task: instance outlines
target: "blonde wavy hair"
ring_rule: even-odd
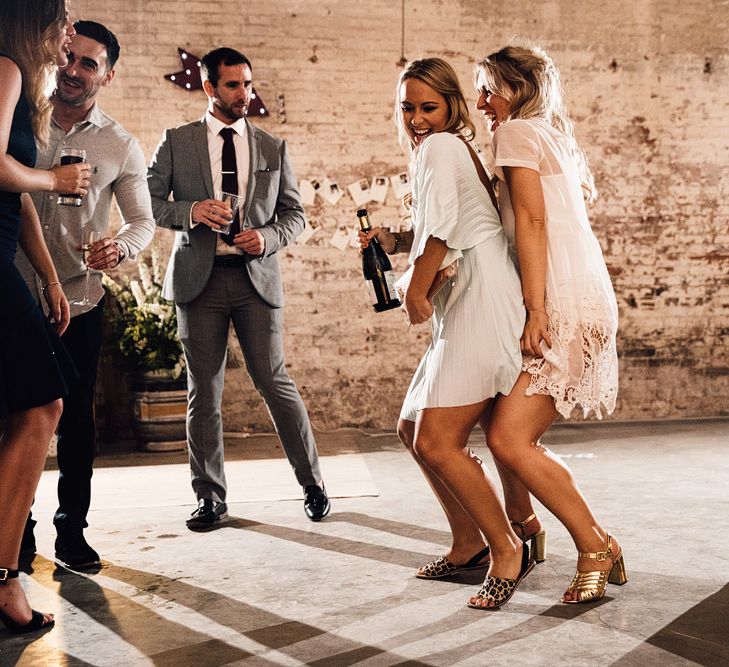
[[[480,60],[475,67],[477,78],[482,75],[483,87],[506,98],[510,106],[509,119],[543,118],[567,136],[578,164],[583,192],[587,201],[593,201],[598,195],[586,155],[576,141],[573,124],[568,115],[564,100],[564,93],[559,72],[552,60],[542,48],[533,45],[525,46],[510,45]]]
[[[20,69],[23,80],[23,89],[29,105],[32,126],[35,137],[42,145],[46,145],[49,136],[52,107],[45,93],[46,87],[56,68],[56,55],[52,43],[66,24],[66,11],[65,0],[0,0],[0,51],[13,59]]]
[[[404,82],[411,79],[418,79],[430,87],[445,98],[448,108],[448,118],[444,131],[461,136],[469,141],[475,137],[475,125],[471,119],[466,101],[455,70],[445,60],[435,57],[415,60],[409,63],[400,75],[395,93],[394,118],[398,133],[400,143],[405,151],[411,153],[414,147],[403,121],[401,105],[401,89]]]

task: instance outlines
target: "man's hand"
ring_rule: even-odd
[[[191,215],[193,222],[200,224],[204,224],[215,230],[219,230],[228,224],[233,219],[233,214],[230,206],[216,199],[207,199],[195,203],[192,208]]]
[[[258,230],[249,228],[243,230],[233,237],[233,241],[235,245],[243,250],[247,253],[253,256],[261,256],[265,249],[265,241],[263,236]]]
[[[49,169],[53,176],[53,186],[51,191],[58,193],[86,195],[90,184],[91,170],[90,165],[85,162],[72,164],[62,165],[55,165]]]
[[[121,262],[121,252],[119,247],[111,237],[107,236],[92,243],[87,260],[87,265],[90,269],[99,270],[103,270],[116,267]],[[81,250],[81,246],[77,249]]]
[[[91,269],[98,271],[102,271],[105,269],[112,269],[120,263],[121,259],[121,251],[118,246],[110,236],[105,236],[104,238],[93,242],[86,261],[86,265]],[[81,251],[81,246],[77,246],[77,250]]]

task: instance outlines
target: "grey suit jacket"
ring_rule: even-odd
[[[207,126],[204,119],[165,132],[148,169],[148,182],[155,219],[158,225],[177,232],[164,283],[163,295],[179,304],[191,302],[202,292],[212,272],[218,234],[202,223],[190,228],[190,211],[194,202],[214,197],[207,139]],[[261,298],[273,307],[281,307],[284,302],[283,289],[277,252],[297,237],[304,230],[305,218],[285,142],[247,122],[250,155],[250,167],[245,206],[243,215],[247,225],[258,229],[265,238],[265,254],[259,258],[244,254],[251,281]]]

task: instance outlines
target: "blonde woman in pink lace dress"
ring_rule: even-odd
[[[595,196],[594,184],[585,157],[576,142],[564,107],[559,74],[551,59],[541,49],[509,46],[485,58],[477,64],[478,106],[491,126],[495,170],[498,177],[502,222],[519,268],[528,316],[521,341],[524,358],[522,372],[510,394],[497,400],[486,438],[496,460],[524,485],[509,485],[506,506],[525,517],[533,514],[528,491],[541,501],[569,530],[578,551],[577,573],[561,599],[566,603],[588,602],[603,597],[607,583],[623,584],[626,580],[621,545],[598,523],[566,465],[538,442],[559,414],[568,419],[578,405],[585,416],[612,413],[616,402],[618,366],[616,350],[617,304],[600,246],[591,229],[584,201]],[[486,585],[471,602],[488,606],[490,594]],[[526,530],[531,534],[541,530],[535,517]]]

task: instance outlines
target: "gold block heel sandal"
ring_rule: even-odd
[[[538,563],[544,562],[546,558],[546,530],[543,529],[533,535],[525,536],[526,527],[532,520],[536,519],[536,514],[532,514],[523,521],[510,521],[511,525],[520,530],[517,533],[524,543],[529,543],[530,549],[530,555],[531,559]]]
[[[622,585],[628,582],[622,548],[617,554],[613,554],[612,538],[608,532],[606,550],[594,553],[588,553],[578,552],[578,557],[594,559],[600,562],[610,559],[612,566],[609,570],[590,571],[582,572],[577,570],[565,594],[577,592],[578,596],[576,600],[562,598],[562,602],[568,604],[586,603],[601,599],[604,595],[608,583],[615,585]]]

